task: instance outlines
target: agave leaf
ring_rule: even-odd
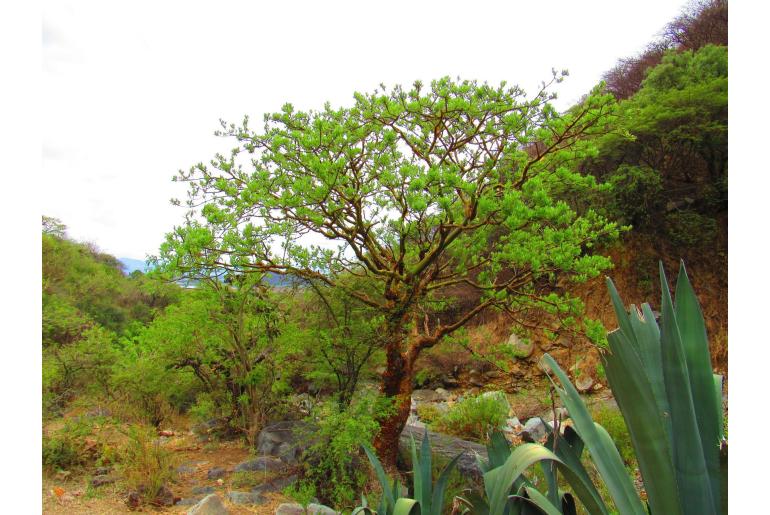
[[[449,462],[440,473],[433,490],[431,504],[431,509],[430,513],[433,515],[441,515],[443,508],[444,496],[449,478],[453,470],[462,454],[459,454]]]
[[[711,481],[707,468],[691,390],[688,367],[677,321],[662,263],[660,263],[660,278],[662,294],[661,305],[662,320],[661,335],[662,362],[667,394],[671,411],[672,431],[676,438],[672,454],[683,513],[705,515],[716,513],[715,497],[711,491]],[[713,395],[713,378],[709,390]]]
[[[720,444],[724,437],[724,430],[723,409],[722,405],[723,385],[723,379],[722,375],[717,374],[713,374],[715,393],[715,398],[717,405],[717,411],[719,414],[719,438]]]
[[[412,492],[414,499],[420,502],[423,496],[423,480],[421,472],[419,455],[417,453],[415,441],[413,436],[411,436],[411,446],[412,472],[412,483],[413,485]]]
[[[601,357],[609,383],[627,426],[633,445],[648,495],[648,499],[653,513],[680,514],[681,510],[674,471],[670,439],[666,427],[667,414],[659,413],[650,384],[645,375],[638,372],[642,366],[640,358],[621,331],[615,331],[607,334],[611,352],[603,353]]]
[[[426,428],[421,448],[420,457],[420,468],[413,467],[413,473],[415,476],[420,475],[422,487],[420,496],[415,497],[420,504],[421,512],[427,515],[432,513],[431,505],[432,503],[432,466],[431,451],[427,428]]]
[[[482,469],[482,473],[502,465],[510,455],[510,445],[502,432],[496,430],[491,434],[490,441],[487,445],[488,463],[485,464],[486,470]]]
[[[516,479],[532,464],[545,459],[555,460],[559,461],[558,457],[542,446],[537,444],[526,443],[515,448],[504,464],[484,474],[484,485],[488,501],[490,515],[503,515],[508,499],[509,493]]]
[[[607,286],[620,329],[627,337],[636,349],[637,343],[635,340],[635,334],[628,315],[620,297],[611,279],[607,277],[605,281]]]
[[[711,491],[714,501],[714,506],[720,506],[720,480],[719,451],[721,416],[721,395],[715,400],[714,382],[705,323],[700,306],[685,269],[684,263],[681,262],[676,286],[674,310],[680,333],[682,347],[687,365],[694,409],[701,440],[702,449],[711,486]]]
[[[528,502],[533,504],[540,510],[547,515],[562,515],[561,510],[556,506],[546,497],[536,489],[531,487],[524,487],[527,494],[527,496],[523,498]]]
[[[555,463],[550,461],[541,461],[540,465],[547,483],[547,498],[551,504],[556,505],[559,503],[559,496],[556,467]]]
[[[565,466],[575,475],[574,479],[568,480],[578,498],[587,509],[589,513],[607,515],[609,512],[599,493],[592,482],[588,473],[580,460],[583,444],[578,434],[569,425],[565,429],[565,439],[551,431],[545,446],[550,449],[563,461]]]
[[[610,438],[608,446],[606,440],[595,425],[577,391],[553,358],[547,352],[543,357],[544,361],[557,377],[562,386],[554,385],[561,399],[568,411],[578,433],[588,449],[619,511],[624,514],[644,515],[646,511],[639,498],[617,450]]]
[[[405,498],[402,497],[397,500],[393,511],[393,515],[409,515],[414,512],[415,513],[421,513],[419,503],[415,499]]]
[[[391,487],[391,483],[380,462],[375,453],[366,446],[362,446],[371,464],[374,469],[383,491],[383,496],[381,502],[380,512],[384,513],[395,505],[395,496],[392,492]],[[385,510],[382,509],[383,506]]]

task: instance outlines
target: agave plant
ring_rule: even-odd
[[[609,514],[610,510],[597,491],[581,461],[582,449],[587,449],[618,511],[625,515],[711,514],[726,513],[726,443],[723,436],[721,404],[722,377],[712,373],[705,326],[698,302],[682,263],[676,289],[676,303],[672,302],[662,265],[660,271],[662,292],[660,328],[648,304],[644,304],[639,312],[634,305],[627,314],[613,283],[607,280],[620,328],[608,334],[609,352],[603,354],[602,360],[612,390],[628,427],[647,493],[647,507],[638,494],[633,481],[607,431],[593,421],[578,392],[552,357],[547,354],[542,358],[559,383],[554,385],[568,411],[574,427],[565,427],[564,437],[554,430],[550,433],[545,445],[523,444],[512,451],[502,435],[494,434],[488,448],[489,461],[479,463],[484,475],[485,498],[478,496],[465,499],[470,512],[486,515],[522,515],[530,513],[576,514],[575,497],[558,489],[557,474],[562,474],[578,499],[591,514]],[[548,487],[546,494],[537,491],[523,472],[537,461],[543,468]]]
[[[461,455],[456,456],[441,471],[434,486],[432,480],[432,468],[431,449],[427,429],[418,456],[417,447],[413,437],[411,441],[412,481],[411,497],[402,497],[402,488],[398,479],[392,480],[388,477],[375,453],[364,445],[364,450],[374,469],[383,490],[381,501],[376,511],[369,508],[366,499],[362,494],[362,504],[353,511],[352,515],[362,513],[384,515],[408,515],[412,513],[418,513],[422,515],[442,515],[444,497],[449,477]]]
[[[571,427],[567,426],[563,435],[551,430],[545,445],[527,443],[512,449],[502,433],[497,432],[493,434],[487,447],[488,461],[479,460],[479,466],[484,474],[485,497],[471,493],[463,499],[470,513],[488,515],[501,515],[556,514],[573,515],[578,512],[574,495],[558,488],[557,472],[563,475],[580,501],[591,514],[607,514],[609,511],[580,460],[584,445],[579,436]],[[523,472],[536,462],[540,462],[547,484],[547,493],[541,493]]]
[[[611,280],[606,280],[619,325],[618,329],[608,334],[609,352],[602,353],[602,361],[611,388],[628,428],[646,490],[649,512],[653,514],[709,514],[726,513],[726,445],[723,434],[721,400],[722,377],[712,372],[705,325],[700,307],[682,262],[677,282],[674,304],[661,263],[661,326],[657,324],[650,306],[644,303],[639,311],[633,304],[627,313]],[[620,512],[643,515],[648,512],[638,496],[606,431],[594,424],[578,393],[552,357],[546,355],[543,359],[562,385],[557,390]]]

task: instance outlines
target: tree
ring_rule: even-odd
[[[241,126],[223,124],[223,135],[239,142],[229,156],[217,155],[210,165],[198,164],[176,178],[190,185],[186,225],[174,229],[160,249],[162,261],[193,267],[201,263],[226,269],[287,274],[323,283],[382,314],[381,334],[386,361],[380,390],[395,403],[395,411],[383,419],[374,447],[389,466],[395,465],[398,438],[408,416],[415,362],[419,355],[491,308],[504,310],[515,320],[530,308],[542,308],[573,322],[580,302],[553,291],[558,282],[591,278],[610,265],[608,258],[590,253],[597,241],[617,236],[618,228],[589,209],[579,213],[551,194],[567,185],[585,190],[597,188],[595,181],[574,171],[574,165],[593,150],[591,139],[610,130],[615,100],[596,91],[563,116],[552,107],[549,85],[563,78],[554,72],[554,79],[530,99],[520,87],[444,79],[433,81],[427,89],[419,81],[410,89],[382,87],[371,94],[356,94],[353,107],[302,112],[289,105],[265,118],[264,133],[250,130],[247,117]],[[361,276],[376,287],[370,292],[348,287],[342,277]]]

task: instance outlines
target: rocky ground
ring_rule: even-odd
[[[156,506],[132,506],[132,499],[119,484],[117,472],[109,467],[47,477],[43,481],[43,511],[50,514],[127,513],[138,511],[145,513],[236,514],[254,513],[288,515],[302,512],[281,492],[296,479],[297,459],[302,450],[301,422],[279,422],[267,427],[259,436],[256,448],[253,452],[239,440],[223,441],[210,436],[218,430],[216,420],[190,429],[184,427],[174,428],[160,432],[158,438],[162,445],[173,454],[176,472],[174,481],[161,491]],[[553,425],[554,413],[548,389],[541,387],[510,394],[499,390],[487,391],[484,395],[499,397],[510,408],[505,433],[511,442],[541,440],[546,434],[545,424]],[[413,393],[411,415],[401,439],[401,445],[406,450],[413,436],[419,442],[425,434],[425,425],[419,418],[418,407],[430,404],[439,410],[447,409],[468,393],[467,387],[462,389],[418,389]],[[476,455],[485,456],[485,446],[453,437],[429,432],[434,452],[450,457],[462,452],[464,456],[459,463],[460,470],[467,478],[478,475]],[[613,403],[608,390],[592,386],[586,400],[591,403]],[[561,408],[556,409],[557,418],[566,415]],[[316,511],[322,513],[325,507],[315,506]]]

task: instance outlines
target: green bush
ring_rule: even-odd
[[[674,245],[693,246],[708,244],[714,240],[717,230],[716,219],[690,211],[669,213],[666,217],[666,231],[669,238]]]
[[[498,429],[505,424],[509,409],[507,402],[503,402],[499,396],[483,395],[466,397],[457,403],[451,406],[447,412],[440,415],[429,425],[440,432],[478,441],[484,441],[493,430]]]
[[[137,426],[131,426],[127,433],[129,439],[120,456],[121,461],[120,468],[122,478],[127,487],[140,493],[144,502],[152,502],[157,496],[161,488],[172,480],[174,476],[173,457],[170,451],[162,447],[154,432],[143,427]]]
[[[369,475],[361,465],[361,445],[370,445],[379,427],[378,419],[391,411],[386,399],[369,395],[356,400],[344,410],[340,411],[338,403],[331,401],[318,406],[311,415],[312,423],[316,428],[312,434],[314,442],[305,453],[304,460],[305,469],[302,482],[297,488],[306,491],[312,489],[319,500],[325,504],[333,506],[353,506]]]
[[[112,460],[108,459],[110,453],[103,437],[100,433],[100,426],[111,424],[111,420],[100,417],[93,418],[79,418],[67,420],[62,428],[50,433],[44,433],[42,441],[42,460],[44,471],[51,472],[84,467]]]

